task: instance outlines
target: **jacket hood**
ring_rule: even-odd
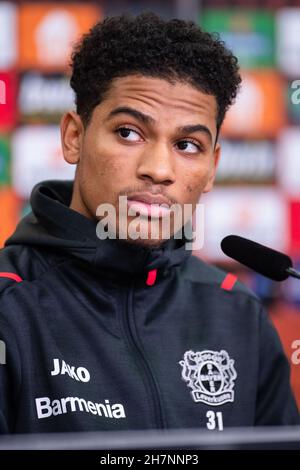
[[[32,211],[21,220],[12,236],[6,240],[5,246],[22,244],[38,247],[45,247],[54,248],[81,259],[97,267],[116,270],[133,274],[156,269],[168,269],[181,264],[190,256],[191,251],[186,249],[186,239],[181,240],[172,238],[157,248],[150,248],[120,240],[109,239],[101,240],[97,237],[96,230],[97,220],[90,219],[69,207],[71,201],[73,189],[73,180],[49,180],[41,182],[34,186],[30,198],[30,203]]]

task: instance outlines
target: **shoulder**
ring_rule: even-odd
[[[186,262],[182,273],[184,278],[189,281],[201,285],[205,285],[220,291],[226,292],[232,295],[239,294],[243,295],[256,302],[260,303],[260,299],[256,296],[254,292],[237,279],[235,275],[205,262],[197,256],[192,255]]]
[[[31,258],[22,245],[16,246],[11,246],[0,249],[0,294],[4,292],[8,287],[14,285],[23,281],[24,277],[26,278],[28,261]]]
[[[20,245],[10,245],[0,249],[0,296],[5,292],[7,292],[11,287],[16,288],[24,281],[32,281],[36,279],[49,268],[50,260],[42,251],[28,245],[18,244]]]
[[[207,306],[210,314],[224,317],[229,324],[231,320],[234,325],[242,331],[247,324],[250,331],[255,332],[260,343],[269,344],[269,340],[279,348],[279,343],[278,336],[273,325],[270,320],[267,312],[258,296],[234,275],[207,263],[195,256],[191,256],[183,269],[182,276],[185,281],[193,284],[193,291],[198,297],[198,301]]]

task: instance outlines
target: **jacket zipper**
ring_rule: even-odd
[[[144,381],[147,385],[147,389],[150,390],[150,399],[152,402],[154,413],[156,427],[161,429],[166,428],[163,417],[162,409],[159,396],[159,392],[154,378],[150,367],[142,351],[141,347],[138,343],[138,339],[134,337],[134,335],[130,326],[129,313],[134,308],[131,308],[133,303],[132,301],[134,288],[134,282],[132,282],[132,287],[129,287],[128,292],[126,298],[126,306],[124,310],[123,321],[123,325],[125,334],[128,342],[135,354],[135,357],[142,372],[145,380]]]

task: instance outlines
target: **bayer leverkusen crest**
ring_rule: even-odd
[[[192,390],[191,394],[195,402],[201,402],[213,406],[221,405],[225,403],[234,401],[234,381],[237,376],[234,366],[234,360],[229,358],[228,354],[225,350],[217,351],[205,350],[200,352],[186,351],[184,357],[179,363],[182,367],[182,378]]]

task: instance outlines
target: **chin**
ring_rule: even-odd
[[[139,238],[135,240],[130,238],[126,238],[128,239],[124,240],[125,242],[130,244],[144,247],[149,248],[157,248],[167,241],[168,240],[152,239],[143,239]]]
[[[162,221],[160,219],[155,227],[153,231],[151,231],[151,222],[146,219],[141,219],[138,226],[134,225],[135,231],[130,233],[130,225],[132,222],[132,220],[128,218],[126,226],[118,224],[117,231],[118,235],[119,233],[120,238],[130,244],[135,245],[151,248],[160,247],[162,244],[167,242],[172,236],[169,232],[164,230],[161,225]],[[127,228],[127,230],[126,237],[124,237],[124,232]],[[120,230],[122,226],[122,237]],[[137,236],[138,234],[138,238],[134,238]]]

